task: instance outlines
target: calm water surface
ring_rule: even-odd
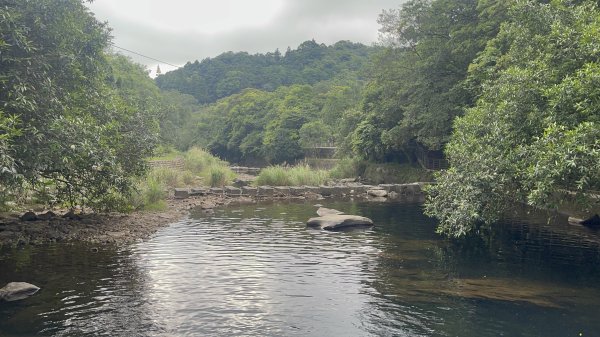
[[[310,203],[291,203],[236,206],[217,211],[212,215],[193,214],[190,218],[162,230],[151,240],[122,248],[102,247],[96,253],[87,245],[53,245],[0,251],[0,284],[12,281],[26,281],[43,287],[38,294],[22,302],[0,303],[0,337],[17,336],[466,336],[600,336],[600,235],[583,228],[548,224],[533,217],[520,215],[507,220],[490,238],[458,243],[449,242],[434,234],[435,223],[423,215],[419,205],[359,203],[326,201],[324,206],[372,218],[377,223],[373,229],[334,233],[306,229],[304,223],[317,209]]]

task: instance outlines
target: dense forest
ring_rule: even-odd
[[[247,88],[252,88],[268,91],[273,91],[282,86],[288,86],[296,84],[311,84],[336,78],[353,78],[362,77],[365,65],[369,62],[370,57],[377,48],[347,41],[340,41],[331,46],[320,44],[313,40],[303,42],[297,49],[288,48],[283,56],[279,50],[270,53],[253,55],[243,52],[234,53],[230,52],[224,53],[214,58],[208,58],[198,62],[188,63],[181,68],[157,77],[155,82],[163,90],[173,90],[194,96],[201,104],[214,102],[222,98],[238,93]]]
[[[410,0],[396,9],[384,10],[379,18],[381,42],[374,48],[343,40],[328,47],[311,40],[285,52],[252,55],[232,52],[192,63],[151,80],[143,67],[110,52],[110,31],[106,24],[98,22],[79,0],[41,1],[10,1],[0,8],[0,177],[2,198],[21,188],[44,189],[49,183],[58,187],[62,199],[113,209],[131,189],[133,179],[145,174],[145,160],[159,148],[172,147],[185,150],[198,145],[232,162],[291,163],[303,157],[307,148],[326,144],[338,147],[337,157],[358,158],[367,161],[417,164],[417,153],[443,151],[451,167],[436,174],[437,183],[430,188],[426,211],[440,220],[439,232],[458,237],[492,224],[509,207],[518,201],[536,207],[554,208],[567,201],[577,203],[583,209],[597,208],[596,191],[600,190],[600,10],[595,0]]]

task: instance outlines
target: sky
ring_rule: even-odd
[[[116,46],[163,61],[157,62],[120,49],[115,50],[148,67],[153,77],[158,64],[163,73],[176,68],[167,64],[181,66],[188,62],[217,56],[226,51],[257,53],[274,52],[277,48],[284,53],[288,46],[294,49],[304,41],[313,39],[319,43],[332,44],[343,39],[370,45],[378,40],[378,27],[377,16],[385,9],[398,8],[404,0],[182,0],[96,0],[88,5],[99,21],[107,21],[112,30],[113,42]]]

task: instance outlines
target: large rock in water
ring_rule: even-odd
[[[367,191],[367,194],[374,197],[387,197],[388,193],[386,190],[380,189],[371,189]]]
[[[330,215],[333,214],[337,215],[339,214],[343,214],[343,212],[333,209],[322,207],[321,207],[317,210],[317,214],[320,216]]]
[[[323,216],[311,218],[308,220],[307,225],[309,227],[313,227],[320,228],[326,230],[338,230],[345,229],[353,227],[360,227],[373,226],[373,221],[370,219],[365,217],[353,215],[333,214],[328,214]]]
[[[12,301],[21,300],[33,295],[37,292],[40,288],[34,285],[24,282],[10,282],[4,287],[0,289],[0,301]]]

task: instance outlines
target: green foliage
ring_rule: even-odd
[[[260,173],[255,182],[259,186],[292,186],[290,175],[286,171],[290,169],[287,167],[276,165],[278,166],[271,166],[261,169]]]
[[[285,186],[317,186],[325,184],[329,179],[329,175],[327,171],[321,170],[314,170],[307,166],[297,166],[293,167],[283,166],[276,165],[278,166],[270,166],[262,169],[256,180],[256,185]]]
[[[223,165],[215,164],[205,169],[203,175],[205,179],[211,187],[222,187],[230,184],[235,177],[235,173],[228,167]]]
[[[162,167],[152,169],[148,172],[147,179],[151,181],[155,181],[163,185],[168,188],[175,188],[184,186],[182,174],[180,170],[177,169]]]
[[[411,162],[417,145],[432,150],[440,150],[449,139],[453,119],[463,113],[463,109],[473,103],[476,92],[467,89],[465,82],[469,65],[479,52],[483,50],[488,40],[495,35],[504,16],[504,1],[454,0],[413,0],[407,2],[398,10],[384,11],[379,19],[382,43],[387,47],[374,58],[371,81],[365,90],[362,108],[363,116],[356,124],[349,144],[355,154],[369,160],[384,161],[396,158]]]
[[[158,91],[146,80],[147,87],[138,87],[141,68],[118,56],[113,57],[105,54],[109,41],[109,31],[105,24],[98,22],[80,0],[5,1],[0,9],[0,127],[0,184],[15,189],[27,183],[35,189],[49,181],[53,183],[58,201],[67,201],[70,205],[81,204],[101,209],[119,206],[120,196],[129,194],[135,177],[143,175],[146,169],[144,158],[150,155],[156,142],[157,124],[150,97]],[[137,80],[136,85],[122,80],[123,86],[117,86],[115,79],[118,74],[128,74]]]
[[[193,117],[197,122],[189,124],[189,134],[195,134],[196,145],[209,149],[212,153],[232,161],[267,161],[273,163],[294,162],[304,155],[303,146],[315,145],[319,142],[330,142],[341,137],[334,127],[346,110],[356,105],[361,84],[351,81],[344,86],[334,82],[318,84],[314,86],[300,85],[279,88],[272,93],[249,88],[240,93],[226,98],[206,107]]]
[[[316,120],[303,124],[299,131],[299,142],[302,148],[310,148],[333,143],[333,131],[331,127],[327,125],[321,120]]]
[[[366,165],[362,178],[367,181],[373,184],[392,183],[402,184],[406,183],[423,182],[433,181],[433,173],[416,166],[405,164],[398,164],[392,163],[382,164],[370,163]]]
[[[226,166],[226,163],[213,156],[208,152],[198,147],[194,147],[185,152],[184,157],[184,164],[186,169],[192,172],[199,173],[210,167],[219,165]]]
[[[600,11],[594,2],[582,2],[578,4],[564,0],[545,4],[534,1],[511,1],[510,19],[471,67],[471,83],[482,83],[481,95],[476,105],[456,121],[454,134],[446,150],[452,168],[437,177],[438,184],[431,188],[426,211],[442,220],[438,231],[454,236],[460,236],[475,230],[481,225],[489,225],[498,219],[500,212],[518,201],[538,207],[555,207],[568,200],[564,196],[573,196],[578,200],[590,200],[590,192],[600,189],[600,113],[600,101],[598,52],[600,24],[598,19]]]
[[[159,180],[157,176],[150,173],[145,179],[140,181],[135,192],[131,194],[128,203],[135,209],[154,211],[160,211],[166,209],[166,198],[167,196],[165,184]]]
[[[339,160],[334,168],[330,172],[330,176],[335,179],[352,178],[363,177],[367,164],[368,163],[359,158],[344,158]]]
[[[375,48],[345,41],[341,41],[331,46],[327,46],[311,41],[306,41],[295,50],[288,50],[283,56],[278,50],[273,53],[250,55],[244,51],[239,53],[227,52],[216,57],[188,63],[182,68],[157,77],[156,82],[162,90],[174,90],[193,96],[202,104],[215,102],[219,99],[239,93],[248,88],[252,88],[268,91],[272,91],[282,86],[290,86],[296,84],[314,84],[322,81],[326,81],[338,76],[350,76],[356,78],[367,63],[371,54]]]

